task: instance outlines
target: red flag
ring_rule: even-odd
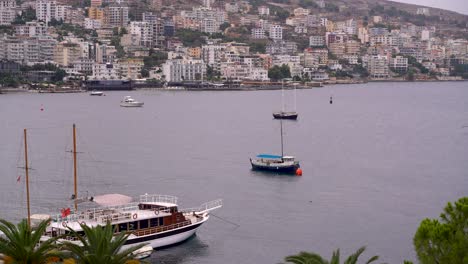
[[[69,208],[63,208],[61,211],[62,217],[65,217],[71,214],[71,209]]]
[[[21,178],[21,175],[19,175],[17,179],[17,182],[20,182]]]

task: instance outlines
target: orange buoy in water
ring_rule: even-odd
[[[295,173],[296,173],[297,176],[302,176],[302,169],[300,168],[298,168]]]

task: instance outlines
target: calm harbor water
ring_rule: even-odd
[[[178,196],[180,207],[193,207],[210,200],[224,198],[224,204],[189,242],[155,252],[149,260],[153,263],[279,263],[286,256],[303,250],[316,252],[328,258],[338,246],[346,256],[364,244],[368,246],[363,259],[377,254],[387,263],[402,263],[403,259],[415,260],[412,238],[420,221],[426,217],[437,218],[446,203],[468,195],[468,126],[468,93],[466,82],[445,83],[374,83],[362,85],[344,85],[297,91],[298,121],[284,121],[285,154],[295,155],[301,162],[304,176],[284,176],[250,171],[249,157],[261,153],[280,153],[280,122],[272,119],[272,112],[281,108],[281,91],[210,92],[154,91],[108,92],[104,97],[92,97],[87,94],[0,94],[0,218],[16,221],[26,215],[22,141],[23,128],[28,128],[28,140],[31,165],[31,191],[33,214],[58,210],[73,191],[71,146],[72,142],[72,124],[77,123],[79,192],[92,194],[119,193],[134,196],[146,193],[158,193]],[[127,94],[146,103],[142,108],[121,108],[118,103]],[[292,108],[294,99],[292,91],[285,91],[286,108]],[[333,105],[328,104],[332,95]]]

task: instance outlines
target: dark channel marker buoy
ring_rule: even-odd
[[[296,173],[297,176],[302,176],[302,169],[301,168],[297,168],[295,173]]]
[[[332,96],[330,96],[330,99],[329,103],[332,104],[333,104],[333,100]]]
[[[44,111],[44,108],[42,104],[41,105],[40,111]]]

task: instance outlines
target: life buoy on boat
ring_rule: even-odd
[[[159,210],[156,210],[154,211],[155,215],[159,215]]]
[[[63,223],[62,221],[62,226],[65,227],[67,227],[67,222],[65,220]]]
[[[137,217],[137,213],[136,213],[134,214],[133,215],[133,219],[137,219],[138,215]]]

